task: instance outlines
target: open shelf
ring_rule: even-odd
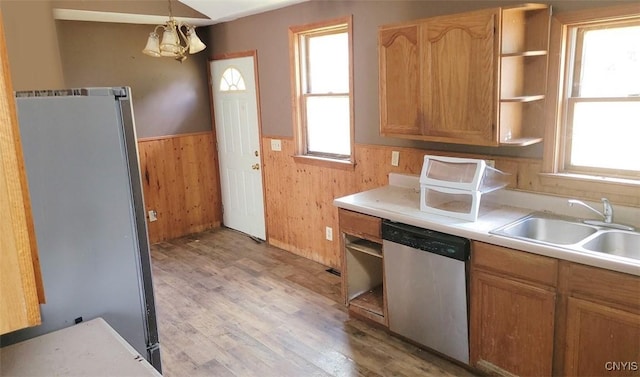
[[[372,241],[348,234],[344,234],[344,244],[343,248],[345,265],[343,279],[345,298],[345,302],[350,313],[388,327],[388,322],[385,316],[385,306],[383,291],[383,247],[382,243]]]
[[[384,286],[380,285],[356,297],[350,301],[350,307],[353,306],[364,310],[382,317],[384,317],[384,308],[383,287]]]
[[[539,94],[541,95],[529,95],[519,96],[506,98],[502,98],[501,97],[500,102],[514,102],[518,103],[531,102],[541,100],[545,98],[545,95]]]
[[[498,108],[499,120],[499,146],[527,146],[541,142],[544,134],[545,95],[546,91],[550,22],[551,8],[544,4],[524,4],[524,5],[502,8],[502,37],[500,51],[500,80]]]
[[[515,138],[508,140],[502,141],[501,140],[500,145],[505,146],[525,146],[532,145],[537,143],[542,142],[543,138],[527,137],[522,137],[520,138]]]
[[[346,244],[346,247],[352,250],[361,252],[381,258],[382,258],[382,245],[374,242],[363,239],[357,239],[356,241],[350,242]]]
[[[500,130],[500,145],[509,146],[525,146],[535,144],[540,142],[544,133],[544,123],[539,120],[543,117],[545,107],[544,96],[528,96],[530,97],[541,99],[540,101],[501,101],[499,113],[501,127]]]
[[[362,214],[357,214],[341,209],[339,213],[342,240],[341,245],[343,256],[342,283],[344,302],[348,309],[349,314],[388,328],[388,319],[386,315],[386,304],[383,287],[384,278],[383,255],[383,247],[381,235],[381,219],[376,217]]]
[[[515,52],[509,53],[503,53],[501,56],[502,58],[519,57],[545,56],[549,53],[545,50],[534,50],[530,51]]]
[[[524,51],[548,51],[550,17],[551,11],[550,6],[543,4],[535,4],[535,6],[524,6],[502,7],[502,31],[501,52],[502,56],[513,54],[518,54]]]

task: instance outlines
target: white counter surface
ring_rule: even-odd
[[[63,376],[67,377],[78,376],[86,377],[111,376],[155,376],[162,376],[141,356],[111,327],[101,317],[5,347],[0,349],[0,376]]]
[[[483,197],[478,221],[473,222],[422,212],[419,207],[420,197],[416,177],[396,175],[392,174],[390,178],[390,185],[335,199],[334,203],[337,207],[390,220],[479,241],[551,257],[640,276],[640,260],[613,256],[598,252],[576,251],[489,234],[489,231],[496,229],[532,212],[544,209],[540,204],[540,195],[521,193],[505,190],[496,191]],[[559,208],[555,202],[566,199],[549,198],[549,207]],[[516,207],[512,203],[525,203],[529,208]],[[637,216],[636,209],[631,216]]]

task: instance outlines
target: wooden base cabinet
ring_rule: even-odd
[[[472,250],[470,332],[470,353],[472,366],[494,375],[543,376],[551,375],[552,369],[556,296],[555,287],[556,283],[557,261],[553,259],[482,243],[474,242]]]
[[[633,376],[640,376],[640,314],[623,311],[590,301],[569,297],[567,305],[566,327],[566,349],[564,375],[569,376],[592,376],[596,375]]]
[[[555,374],[569,376],[640,376],[640,277],[567,262],[562,262],[560,286],[563,298],[559,303],[559,311],[566,314],[559,318],[557,330],[556,355],[557,363]]]
[[[384,288],[383,255],[381,233],[381,219],[355,212],[339,209],[339,218],[341,239],[342,261],[342,290],[344,301],[348,308],[349,312],[370,320],[384,326],[388,326],[386,298]]]
[[[488,372],[506,372],[521,376],[542,376],[551,374],[552,364],[555,293],[541,288],[483,272],[477,272],[472,279],[473,290],[472,292],[474,312],[471,318],[476,325],[472,335],[473,347],[472,360],[477,367]]]
[[[472,366],[492,375],[517,376],[640,376],[640,277],[474,241],[472,245],[470,305],[470,356]]]

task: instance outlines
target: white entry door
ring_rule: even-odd
[[[265,220],[260,141],[254,60],[254,56],[210,61],[210,68],[218,149],[223,211],[223,222],[225,226],[235,229],[262,240],[266,240]]]

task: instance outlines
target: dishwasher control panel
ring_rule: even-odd
[[[470,242],[468,239],[410,225],[384,220],[382,224],[382,238],[386,240],[436,254],[455,259],[465,261],[469,259],[470,251]]]

